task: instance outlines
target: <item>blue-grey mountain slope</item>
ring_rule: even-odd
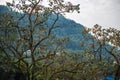
[[[86,40],[84,39],[83,32],[85,28],[83,25],[79,24],[72,20],[66,19],[64,16],[60,15],[58,21],[57,20],[56,25],[60,26],[59,28],[54,30],[53,33],[59,38],[66,38],[66,37],[70,39],[70,40],[69,42],[65,44],[67,50],[71,51],[69,52],[74,52],[78,51],[78,52],[83,50],[85,49],[89,49],[92,47],[88,44],[92,41],[90,40]],[[5,13],[5,12],[9,12],[11,14],[15,14],[15,12],[10,12],[8,8],[5,6],[0,6],[0,17],[2,17],[1,15]],[[47,21],[46,23],[49,25],[52,25],[50,24],[54,21],[51,20],[55,20],[53,19],[57,17],[54,15],[52,15]],[[85,48],[84,46],[84,48],[80,46],[80,43],[87,44]],[[89,34],[86,36],[90,37],[93,36]],[[23,24],[28,24],[26,23],[22,22],[24,23],[20,23]],[[22,13],[18,13],[21,15],[22,15]],[[97,38],[96,41],[97,43]],[[96,49],[98,48],[97,46]],[[104,53],[104,50],[103,51]]]

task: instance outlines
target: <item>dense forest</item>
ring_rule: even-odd
[[[79,14],[80,12],[80,4],[74,5],[70,2],[65,2],[62,0],[48,0],[48,6],[46,6],[42,4],[43,0],[22,0],[18,3],[17,3],[13,0],[12,4],[7,2],[7,6],[0,6],[0,80],[119,80],[120,78],[120,30],[115,29],[113,28],[109,28],[105,29],[103,28],[98,24],[93,25],[93,28],[87,28],[82,25],[75,22],[71,20],[65,18],[64,15],[67,13],[71,13],[75,11]]]

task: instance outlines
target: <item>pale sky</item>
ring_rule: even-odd
[[[93,25],[98,24],[104,27],[104,28],[111,27],[115,28],[120,30],[120,0],[66,0],[64,1],[69,1],[73,3],[74,4],[80,4],[80,11],[79,15],[77,12],[67,14],[64,16],[75,21],[76,22],[81,24],[87,27],[93,27]],[[13,1],[11,0],[0,0],[0,4],[5,4],[6,1]]]

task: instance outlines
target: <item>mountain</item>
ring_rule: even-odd
[[[54,30],[53,33],[54,35],[55,33],[58,38],[66,38],[66,37],[70,39],[71,40],[67,43],[65,45],[68,51],[73,52],[77,52],[75,51],[79,52],[85,49],[89,49],[92,47],[88,44],[90,43],[92,41],[90,40],[85,40],[83,35],[83,31],[85,28],[83,25],[79,24],[72,20],[68,19],[61,15],[60,14],[58,21],[57,20],[56,25],[60,26],[60,27]],[[0,6],[0,15],[4,14],[2,13],[8,12],[11,14],[14,14],[14,12],[9,12],[9,10],[6,6]],[[49,19],[48,19],[46,23],[49,25],[53,25],[50,23],[53,23],[53,19],[54,21],[56,17],[55,15],[51,15]],[[88,47],[84,47],[84,48],[80,46],[80,43],[84,43],[89,45],[86,46]],[[86,36],[91,37],[93,36],[89,34]],[[26,24],[28,24],[24,22],[24,21],[20,24]],[[19,13],[20,15],[22,14],[20,13]],[[97,38],[96,41],[97,43]],[[98,48],[97,46],[96,49]]]
[[[6,6],[0,5],[0,18],[2,18],[2,14],[4,14],[4,13],[9,11],[9,10]]]

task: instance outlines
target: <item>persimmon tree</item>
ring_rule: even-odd
[[[62,15],[66,13],[67,12],[72,12],[76,10],[78,13],[79,11],[79,5],[73,5],[72,3],[68,2],[64,2],[64,0],[48,0],[47,5],[48,6],[44,5],[44,0],[21,0],[17,3],[13,0],[13,2],[11,3],[7,2],[7,6],[11,9],[11,13],[9,13],[3,14],[2,19],[0,19],[0,33],[1,31],[0,38],[0,48],[2,56],[4,56],[6,60],[6,63],[4,64],[3,62],[2,64],[6,65],[5,70],[12,70],[15,72],[20,72],[24,74],[26,80],[34,80],[38,79],[49,80],[50,76],[52,76],[54,73],[51,75],[49,71],[48,73],[48,67],[54,63],[54,58],[58,50],[62,49],[61,45],[59,45],[59,43],[63,43],[67,40],[65,39],[60,39],[56,38],[55,34],[52,33],[52,31],[56,28],[57,28],[56,22],[58,21],[60,15]],[[47,22],[50,18],[51,15],[54,15],[55,17],[52,21],[51,19],[51,24],[47,24]]]
[[[93,42],[96,44],[91,44],[93,48],[94,52],[92,52],[96,54],[96,51],[99,56],[99,59],[102,61],[105,57],[106,61],[108,58],[108,62],[107,63],[109,66],[107,70],[108,75],[109,73],[113,73],[114,74],[115,80],[118,80],[120,77],[119,78],[120,74],[119,75],[120,71],[120,55],[119,51],[120,45],[120,30],[119,30],[112,28],[105,29],[100,26],[101,25],[95,24],[93,28],[89,28],[84,31],[86,33],[91,33],[94,37],[91,39],[96,38],[97,40],[98,38],[97,43],[93,40]],[[95,48],[96,46],[100,46],[96,48]],[[114,68],[110,67],[113,66],[114,66]],[[105,53],[102,52],[104,51]],[[112,71],[113,69],[113,72]]]

